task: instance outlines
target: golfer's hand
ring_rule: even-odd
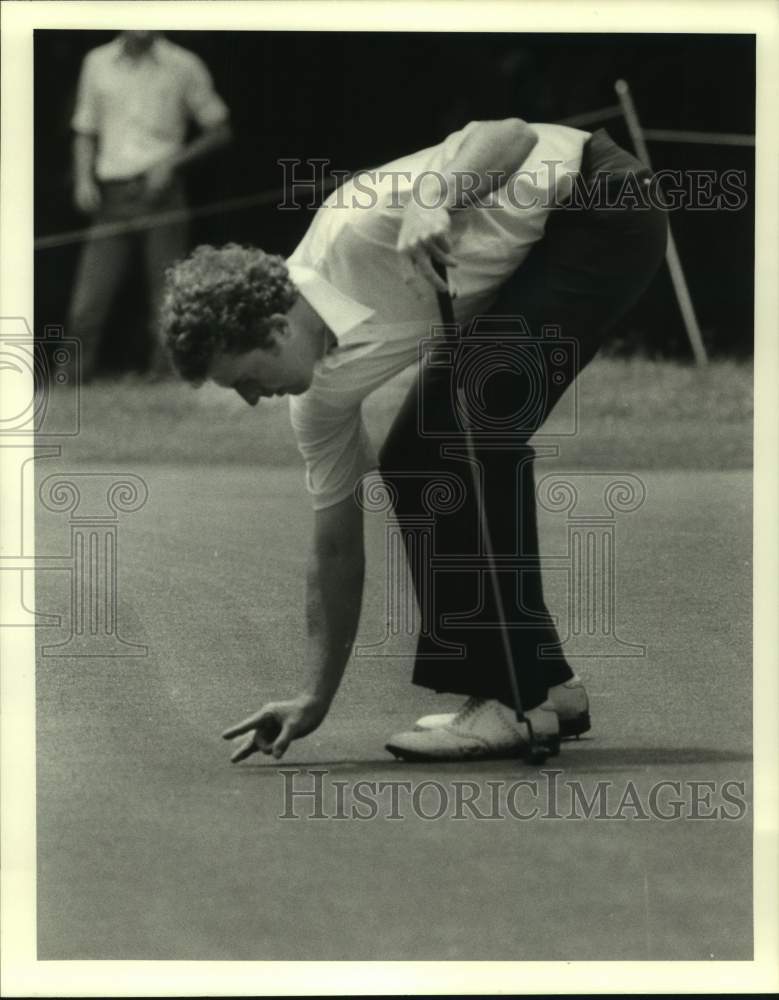
[[[74,194],[74,201],[77,209],[83,213],[88,214],[93,214],[100,208],[101,198],[99,189],[95,181],[91,178],[85,178],[76,183]]]
[[[405,280],[411,284],[419,275],[439,292],[447,292],[447,283],[433,270],[432,259],[448,267],[455,268],[457,263],[453,256],[450,236],[451,224],[450,215],[444,207],[425,208],[418,197],[412,197],[404,209],[396,249],[402,260]],[[426,203],[435,201],[431,197]]]
[[[152,201],[154,201],[161,197],[170,187],[173,182],[174,176],[174,168],[168,163],[163,161],[149,168],[145,175],[145,188],[147,197]]]
[[[231,755],[231,761],[236,764],[257,752],[271,755],[277,759],[281,758],[291,741],[305,736],[317,728],[326,715],[327,708],[315,699],[305,696],[301,696],[293,700],[268,703],[258,712],[226,730],[222,735],[226,741],[242,735],[247,736]]]

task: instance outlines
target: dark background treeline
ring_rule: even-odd
[[[696,35],[393,33],[167,32],[169,39],[199,54],[209,66],[217,89],[230,107],[235,137],[230,149],[188,170],[191,204],[204,204],[281,187],[283,177],[278,159],[326,157],[337,170],[374,165],[436,142],[471,119],[516,115],[530,121],[553,121],[617,103],[612,84],[619,76],[628,79],[645,127],[753,133],[755,104],[755,48],[753,35]],[[672,223],[707,346],[714,354],[750,355],[753,342],[754,149],[747,147],[653,142],[650,146],[655,168],[745,172],[749,201],[741,211],[674,211]],[[111,32],[42,30],[35,34],[35,232],[42,236],[83,226],[84,222],[71,203],[70,122],[81,61],[86,51],[113,38]],[[666,271],[613,333],[611,348],[615,351],[689,357],[689,349]],[[279,212],[268,206],[210,216],[193,223],[193,242],[247,242],[284,255],[291,251],[307,226],[311,212]],[[72,246],[36,253],[35,328],[64,323],[78,248]],[[133,333],[144,329],[141,269],[118,300],[104,359],[109,367],[143,367],[144,349]],[[614,139],[631,148],[624,122],[620,117],[603,123]]]

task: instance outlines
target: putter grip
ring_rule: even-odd
[[[437,292],[437,296],[440,316],[443,323],[447,325],[455,325],[455,320],[453,306],[451,298],[448,292]],[[447,273],[446,266],[433,258],[432,265],[437,274],[441,277],[445,283],[447,280]]]

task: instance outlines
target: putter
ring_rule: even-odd
[[[513,667],[513,659],[503,600],[495,564],[494,550],[486,512],[482,499],[475,446],[463,392],[458,390],[458,401],[463,418],[466,444],[485,551],[487,556],[490,578],[500,625],[501,642],[511,689],[517,721],[527,726],[529,737],[528,751],[523,755],[532,764],[543,764],[548,757],[557,753],[559,749],[537,739],[530,721],[525,715],[516,676]],[[448,292],[437,292],[439,310],[442,322],[446,328],[446,337],[450,342],[456,338],[456,324],[451,296]],[[448,284],[446,266],[432,258],[434,270]]]

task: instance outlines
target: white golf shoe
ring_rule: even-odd
[[[550,688],[547,695],[559,718],[559,733],[561,738],[576,737],[590,730],[591,726],[588,697],[582,679],[576,675],[568,681]],[[414,730],[426,730],[437,729],[447,725],[455,718],[456,713],[444,713],[423,716],[416,721]]]
[[[526,722],[518,722],[514,711],[496,700],[471,697],[458,713],[449,716],[446,724],[426,729],[419,729],[394,735],[386,744],[386,748],[397,757],[411,761],[482,759],[500,757],[526,757],[541,751],[544,757],[559,753],[559,727],[558,716],[551,702],[547,701],[526,713]],[[531,744],[529,727],[532,727],[533,739]]]

